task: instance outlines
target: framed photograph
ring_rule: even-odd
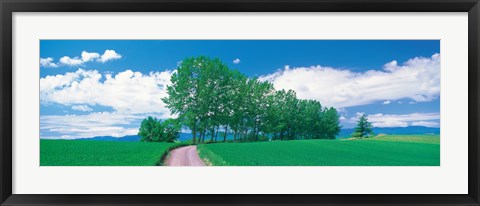
[[[215,204],[270,205],[314,204],[319,205],[479,205],[478,81],[479,77],[479,0],[454,1],[450,0],[387,1],[345,0],[333,2],[320,0],[296,1],[171,1],[157,0],[136,2],[131,0],[55,1],[4,1],[0,1],[2,21],[1,44],[1,68],[0,191],[2,205],[207,205]]]

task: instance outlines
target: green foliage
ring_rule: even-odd
[[[155,118],[149,116],[141,122],[141,125],[138,134],[141,138],[140,141],[145,142],[169,142],[174,143],[179,137],[181,128],[177,120],[172,119],[168,119],[162,122],[162,121]]]
[[[260,142],[238,144],[226,143],[222,143],[203,145],[199,145],[197,148],[202,159],[206,159],[215,166],[219,166],[223,165],[230,166],[440,166],[440,146],[438,136],[425,136],[407,135],[401,136],[397,135],[395,136],[382,136],[380,141],[373,138],[358,140],[312,140],[290,141]]]
[[[144,142],[115,142],[105,141],[73,140],[40,140],[40,165],[43,166],[154,166],[158,164],[162,156],[172,147],[176,146],[178,144],[170,143]]]
[[[167,88],[168,97],[163,100],[172,113],[178,114],[182,125],[188,127],[192,132],[193,143],[204,143],[206,137],[210,137],[209,142],[216,142],[219,137],[225,142],[227,134],[233,134],[234,141],[265,141],[271,138],[275,140],[310,139],[334,139],[340,130],[339,123],[339,117],[335,108],[323,108],[319,102],[314,100],[299,100],[293,90],[286,90],[275,91],[272,82],[260,81],[256,78],[249,78],[237,71],[230,69],[217,58],[200,57],[186,58],[179,66],[176,73],[172,75],[171,80],[172,84]]]
[[[364,113],[359,119],[355,128],[355,132],[352,135],[352,137],[359,138],[363,138],[370,137],[374,135],[372,129],[372,124],[369,122],[368,121],[367,117]]]

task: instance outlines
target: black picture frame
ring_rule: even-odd
[[[225,205],[229,204],[238,205],[347,205],[480,205],[479,194],[479,132],[480,128],[478,111],[479,103],[479,45],[479,19],[480,7],[479,0],[335,0],[187,0],[38,0],[0,0],[1,23],[0,42],[1,81],[0,100],[0,149],[0,185],[1,205]],[[468,134],[468,194],[462,195],[447,194],[441,195],[404,194],[400,195],[378,195],[374,194],[364,195],[216,195],[164,195],[101,195],[97,194],[81,195],[64,195],[12,194],[12,62],[12,12],[468,12],[468,88],[469,92],[468,107]]]

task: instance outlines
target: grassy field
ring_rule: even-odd
[[[238,166],[440,166],[440,147],[438,135],[387,135],[368,139],[354,140],[309,140],[287,141],[244,143],[224,143],[201,145],[198,146],[200,157],[210,164],[217,166],[223,165]]]
[[[177,146],[173,143],[159,143],[137,142],[120,142],[98,141],[83,141],[61,140],[40,140],[40,165],[43,166],[153,166],[158,164],[163,154],[171,147]]]
[[[371,140],[386,141],[405,142],[423,143],[434,144],[440,144],[440,140],[439,135],[385,135],[383,136],[377,136],[372,138],[362,139],[365,140]]]

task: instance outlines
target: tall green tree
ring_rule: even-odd
[[[181,129],[176,119],[168,119],[164,121],[159,120],[155,118],[149,116],[142,121],[140,127],[138,134],[141,138],[140,141],[145,142],[173,142],[179,138],[180,130]]]
[[[355,128],[355,132],[351,135],[353,136],[351,137],[362,138],[373,136],[372,125],[368,120],[367,116],[364,113],[359,119]]]
[[[202,104],[200,97],[201,90],[206,87],[202,85],[202,77],[204,68],[208,65],[209,58],[202,57],[190,58],[184,59],[178,67],[176,72],[171,76],[171,84],[167,88],[168,97],[162,99],[173,114],[179,114],[179,118],[183,123],[185,125],[191,129],[192,133],[192,140],[194,144],[196,143],[197,131],[200,126],[201,111],[200,111]]]
[[[164,140],[167,142],[173,142],[177,140],[180,136],[181,128],[181,126],[178,120],[176,119],[167,119],[161,123],[161,126],[163,130],[164,135]]]
[[[321,128],[324,132],[324,138],[327,139],[335,139],[338,134],[339,133],[341,128],[339,125],[339,116],[335,108],[331,107],[329,108],[325,108],[322,120],[322,128]],[[370,127],[370,132],[371,130],[371,123],[369,128],[368,122],[368,124],[364,124],[365,128],[365,132],[367,132]]]
[[[317,138],[334,139],[340,130],[337,111],[333,108],[322,108],[320,102],[313,100],[302,100],[297,98],[294,90],[286,90],[275,91],[272,83],[248,77],[236,70],[231,70],[219,59],[200,56],[186,59],[178,66],[177,70],[171,77],[172,84],[167,87],[168,97],[163,100],[172,113],[177,114],[180,126],[187,126],[192,132],[193,143],[204,142],[206,136],[210,136],[210,141],[216,141],[219,133],[223,136],[223,141],[226,141],[227,134],[232,131],[234,141],[261,141],[270,138],[274,140],[309,139]]]

